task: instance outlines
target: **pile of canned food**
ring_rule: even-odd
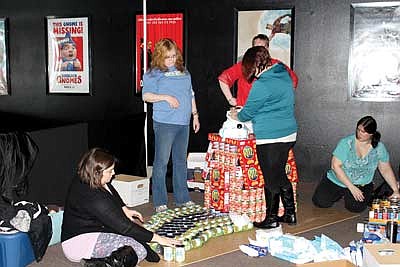
[[[154,214],[144,225],[145,228],[156,233],[161,236],[164,236],[181,240],[186,251],[203,246],[210,238],[216,237],[242,231],[248,230],[253,228],[252,222],[244,226],[235,226],[227,213],[218,213],[195,204],[194,206],[177,208]],[[152,249],[159,253],[161,248],[155,243],[151,244]]]

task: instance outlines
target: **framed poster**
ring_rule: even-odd
[[[279,9],[248,10],[237,10],[237,25],[236,38],[237,42],[236,61],[240,61],[247,49],[251,47],[252,38],[258,34],[266,34],[269,38],[269,51],[272,57],[278,59],[287,65],[291,67],[293,63],[292,57],[293,43],[294,23],[294,8]]]
[[[365,101],[400,101],[400,2],[374,2],[372,3],[359,3],[351,5],[351,43],[349,59],[348,74],[349,91],[350,99]]]
[[[91,82],[91,74],[89,32],[89,17],[58,17],[50,16],[46,17],[47,51],[47,76],[48,94],[90,94]]]
[[[10,93],[10,89],[9,68],[8,47],[8,20],[5,18],[0,18],[0,96],[3,95],[9,95]]]
[[[164,14],[147,14],[147,46],[146,50],[147,56],[147,65],[149,68],[151,61],[151,57],[154,46],[160,38],[172,38],[184,54],[184,13],[166,13]],[[145,51],[143,40],[143,15],[136,15],[136,31],[135,46],[136,50],[135,78],[135,82],[136,94],[140,94],[142,89],[142,78],[144,73],[145,73],[143,60]]]

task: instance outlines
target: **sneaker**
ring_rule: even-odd
[[[168,207],[165,205],[161,205],[157,207],[156,206],[155,211],[157,213],[162,212],[168,210]]]
[[[84,267],[111,267],[111,265],[110,265],[106,262],[105,258],[94,258],[90,259],[82,259],[80,262],[81,266]]]
[[[183,203],[182,206],[188,207],[196,205],[197,204],[192,201],[188,201],[188,202]]]

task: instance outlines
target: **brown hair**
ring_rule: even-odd
[[[265,47],[261,46],[256,46],[248,49],[245,53],[242,60],[242,71],[243,75],[248,82],[251,83],[256,76],[258,74],[271,64],[271,59],[270,55],[268,51]]]
[[[100,148],[92,148],[82,156],[78,164],[78,174],[81,180],[86,183],[92,188],[102,188],[101,179],[103,176],[103,171],[109,168],[117,162],[116,158],[105,150]]]
[[[262,40],[266,42],[266,47],[269,48],[269,39],[267,35],[263,34],[259,34],[255,36],[254,36],[252,40],[252,46],[255,46],[255,42],[257,38],[258,39]]]
[[[176,59],[175,66],[179,71],[183,72],[185,69],[183,63],[183,59],[182,54],[176,43],[176,42],[171,39],[167,38],[164,38],[160,40],[155,44],[155,48],[152,54],[152,58],[150,70],[157,68],[161,70],[162,71],[166,71],[169,69],[164,65],[166,53],[170,51],[175,50],[176,54]]]

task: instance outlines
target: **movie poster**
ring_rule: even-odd
[[[47,23],[48,67],[48,93],[81,93],[86,94],[90,93],[90,65],[89,58],[90,54],[89,49],[89,40],[88,17],[66,18],[47,17]]]
[[[269,46],[269,51],[272,57],[278,59],[290,67],[292,66],[292,51],[293,25],[292,21],[294,18],[292,9],[270,9],[267,10],[238,11],[237,43],[237,61],[240,61],[247,49],[251,47],[251,42],[253,37],[260,33],[267,35],[270,41]]]
[[[157,41],[163,38],[170,38],[174,40],[183,53],[183,48],[184,36],[183,38],[184,28],[183,13],[173,13],[169,14],[149,14],[146,16],[147,22],[147,46],[146,50],[147,56],[147,67],[149,67],[151,62],[151,57],[154,46]],[[136,93],[140,93],[142,89],[142,78],[145,71],[143,62],[145,50],[143,40],[143,15],[136,15],[136,56],[135,83]]]
[[[365,101],[381,102],[400,101],[400,2],[375,2],[373,3],[362,3],[352,4],[351,9],[351,34],[352,40],[349,59],[349,94],[351,99]]]

